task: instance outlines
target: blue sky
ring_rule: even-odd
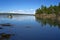
[[[58,4],[60,1],[60,0],[0,0],[0,12],[11,12],[15,13],[13,12],[20,13],[25,13],[30,14],[34,14],[35,10],[40,7],[42,6],[40,5],[44,5],[48,7],[48,6],[53,5],[58,5]]]

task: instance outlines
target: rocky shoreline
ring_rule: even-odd
[[[56,20],[60,21],[60,15],[57,15],[57,16],[54,14],[35,14],[35,17],[45,19],[49,19]]]

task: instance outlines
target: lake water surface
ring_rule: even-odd
[[[13,26],[0,26],[0,35],[1,37],[0,38],[2,40],[2,39],[5,40],[60,40],[60,24],[55,21],[47,20],[39,19],[34,16],[18,15],[13,15],[11,18],[7,15],[0,15],[0,24],[4,24],[8,23],[12,25]],[[1,36],[2,34],[10,34],[10,36],[8,37],[5,36],[5,39],[4,36]]]

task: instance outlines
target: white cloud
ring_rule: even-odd
[[[35,9],[30,9],[31,11]]]
[[[25,11],[23,10],[11,10],[7,13],[25,13]]]
[[[31,9],[27,10],[10,10],[6,12],[3,13],[18,13],[29,14],[34,14],[35,13],[34,9]],[[2,12],[3,12],[3,11],[2,10]]]
[[[16,13],[14,11],[10,11],[7,13]]]
[[[22,10],[17,10],[20,11],[24,11]]]

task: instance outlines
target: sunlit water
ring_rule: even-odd
[[[4,24],[8,23],[12,25],[13,26],[0,26],[0,28],[3,28],[1,29],[0,30],[0,34],[6,33],[4,34],[15,34],[10,36],[12,37],[8,38],[4,38],[4,39],[8,40],[6,39],[11,40],[60,40],[60,27],[59,29],[60,26],[58,25],[50,24],[45,22],[45,23],[41,20],[34,17],[36,16],[28,16],[24,15],[26,16],[22,15],[13,15],[12,18],[8,18],[10,17],[7,15],[0,15],[0,24]],[[3,37],[0,37],[1,40],[2,38]],[[52,22],[51,20],[50,22]]]

